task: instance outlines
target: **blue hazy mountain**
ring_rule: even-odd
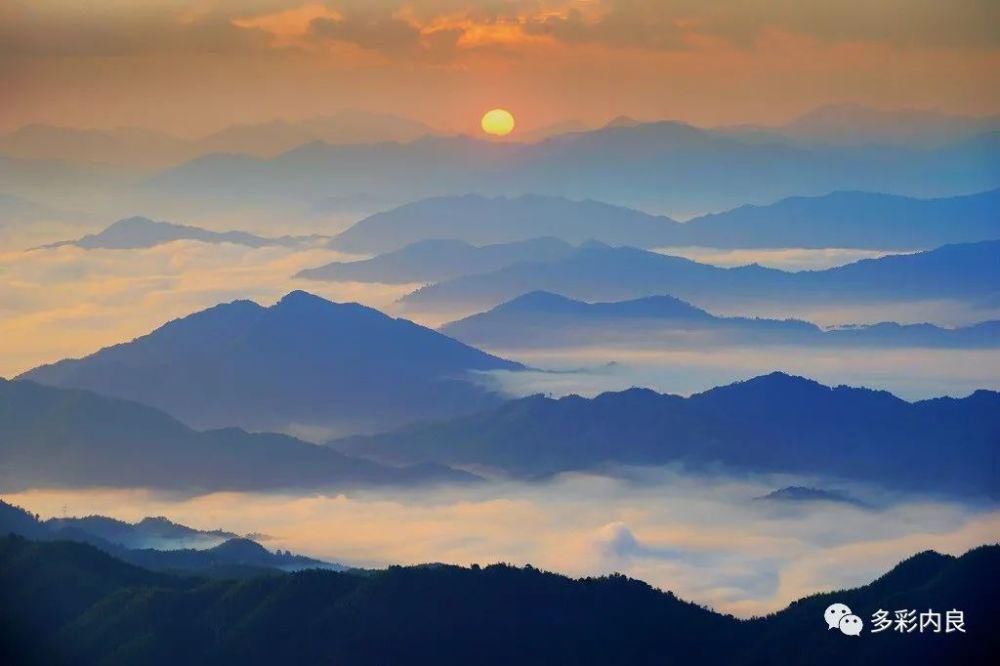
[[[270,246],[296,247],[320,240],[320,236],[287,236],[267,238],[241,231],[216,232],[196,227],[152,220],[142,217],[131,217],[115,222],[97,234],[90,234],[76,240],[61,241],[43,246],[49,248],[71,245],[87,249],[126,249],[147,248],[178,240],[194,240],[207,243],[230,243],[256,248]]]
[[[174,523],[162,517],[144,519],[133,524],[102,516],[42,520],[21,508],[0,500],[0,535],[12,534],[39,541],[72,541],[85,543],[125,562],[155,571],[182,572],[224,577],[251,576],[266,572],[320,569],[345,570],[343,566],[283,551],[271,552],[255,541],[220,530],[205,532]]]
[[[314,427],[339,432],[370,432],[411,421],[452,416],[498,404],[500,396],[465,381],[468,371],[521,368],[519,364],[497,358],[406,320],[393,318],[359,304],[337,304],[297,290],[268,308],[246,300],[227,303],[175,320],[138,339],[104,349],[82,359],[65,360],[29,371],[22,376],[52,386],[82,388],[155,406],[197,428],[240,426],[251,430],[294,431],[297,426]]]
[[[754,499],[759,501],[790,505],[820,503],[844,504],[861,508],[869,508],[868,504],[857,499],[843,491],[803,486],[787,486],[776,490]]]
[[[317,280],[373,282],[392,284],[396,283],[435,282],[464,275],[493,271],[515,263],[550,261],[568,256],[575,248],[566,242],[550,237],[496,244],[477,247],[460,240],[428,240],[420,241],[370,259],[347,262],[334,262],[315,268],[300,271],[295,277]]]
[[[528,292],[543,290],[586,301],[630,299],[667,294],[703,305],[737,304],[748,300],[778,302],[866,302],[947,299],[975,302],[991,299],[1000,288],[1000,240],[950,245],[929,251],[864,260],[826,270],[789,272],[752,265],[734,268],[723,268],[633,248],[614,248],[598,243],[586,243],[567,258],[551,262],[516,264],[491,273],[460,277],[425,287],[403,297],[403,302],[416,307],[490,307]]]
[[[508,243],[548,236],[575,244],[594,239],[612,244],[645,247],[667,245],[674,236],[671,230],[683,226],[673,220],[591,200],[574,201],[559,197],[532,195],[513,197],[464,196],[425,199],[365,218],[331,240],[331,248],[347,252],[370,253],[388,252],[422,240],[460,240],[473,245]]]
[[[209,581],[154,572],[118,560],[85,544],[37,542],[11,535],[0,539],[0,623],[10,630],[0,633],[0,650],[12,663],[87,666],[94,664],[461,664],[578,664],[583,665],[689,663],[710,666],[790,663],[797,660],[824,666],[883,663],[887,654],[903,663],[941,665],[990,663],[998,644],[993,634],[977,635],[975,618],[993,618],[1000,612],[1000,590],[994,574],[1000,563],[1000,546],[982,546],[957,557],[926,551],[910,557],[867,586],[812,595],[766,617],[743,620],[718,613],[620,574],[575,580],[528,566],[398,566],[375,572],[308,571],[242,580]],[[846,603],[867,621],[877,608],[962,609],[966,632],[941,633],[888,631],[852,638],[827,628],[822,613],[833,602]]]
[[[671,244],[734,248],[764,248],[787,247],[821,248],[924,249],[947,244],[1000,239],[1000,188],[976,194],[938,199],[921,199],[866,192],[837,192],[817,197],[793,197],[765,206],[744,206],[722,213],[695,218],[680,228],[677,237]]]
[[[148,487],[189,491],[207,491],[232,489],[255,490],[291,488],[347,488],[368,485],[405,484],[469,480],[469,475],[434,466],[397,468],[348,457],[330,449],[279,434],[253,434],[234,428],[198,432],[156,409],[138,403],[102,396],[88,391],[42,386],[33,382],[0,380],[0,486],[12,490],[39,487]]]
[[[474,245],[515,241],[548,235],[576,244],[591,238],[608,244],[638,247],[697,246],[732,248],[824,248],[925,249],[953,243],[1000,239],[1000,188],[976,194],[936,199],[923,199],[867,192],[839,192],[813,197],[793,197],[763,206],[746,205],[726,212],[698,217],[682,225],[668,218],[592,201],[574,201],[558,197],[532,196],[490,198],[472,195],[422,200],[367,217],[336,237],[330,246],[347,252],[383,253],[423,239],[458,239]]]
[[[955,115],[920,109],[878,109],[855,104],[825,105],[811,110],[783,125],[767,127],[746,125],[719,129],[728,130],[736,136],[774,139],[783,138],[802,143],[846,146],[872,144],[933,147],[970,139],[983,134],[1000,130],[1000,115],[980,117]]]
[[[537,290],[503,303],[490,310],[441,326],[441,332],[470,344],[494,348],[517,348],[613,344],[696,347],[701,346],[743,344],[785,344],[830,346],[978,348],[1000,347],[1000,321],[991,321],[954,329],[943,328],[929,324],[903,325],[891,322],[843,327],[826,331],[806,321],[737,317],[718,317],[671,296],[653,296],[627,301],[588,303]]]
[[[223,204],[262,205],[315,203],[327,197],[389,193],[399,202],[460,193],[475,193],[490,196],[534,193],[578,199],[593,199],[647,210],[686,213],[722,210],[749,203],[763,204],[794,195],[816,195],[838,190],[862,190],[914,196],[948,196],[998,187],[998,133],[989,133],[930,149],[893,146],[804,146],[744,139],[672,121],[609,127],[557,136],[537,143],[492,142],[465,137],[429,137],[406,143],[386,143],[351,146],[310,143],[269,159],[227,155],[208,155],[149,177],[142,188],[148,195],[161,198],[187,197],[191,205],[216,206]],[[553,235],[544,230],[531,235]]]
[[[329,445],[348,453],[396,463],[434,462],[497,469],[518,477],[537,477],[570,470],[593,469],[609,464],[648,465],[682,463],[696,469],[720,464],[734,470],[809,474],[864,481],[900,490],[1000,497],[1000,472],[995,463],[1000,441],[1000,393],[981,390],[963,399],[943,398],[910,403],[883,391],[845,387],[830,388],[804,378],[775,373],[683,398],[642,389],[603,394],[591,400],[575,396],[557,399],[535,396],[511,402],[485,413],[441,423],[410,427],[392,433],[336,440]]]

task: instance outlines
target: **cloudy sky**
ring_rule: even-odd
[[[977,115],[1000,112],[1000,90],[992,73],[1000,69],[1000,3],[983,0],[864,0],[773,2],[758,0],[713,3],[691,0],[172,0],[3,0],[0,4],[0,86],[5,92],[0,111],[0,130],[32,122],[95,127],[138,125],[191,135],[212,131],[230,123],[313,116],[348,107],[393,112],[448,130],[472,129],[485,107],[511,107],[525,129],[568,119],[597,123],[624,112],[639,118],[677,118],[701,124],[781,121],[819,104],[855,102],[881,107],[914,107]]]

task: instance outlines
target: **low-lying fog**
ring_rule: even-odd
[[[862,487],[810,480],[687,476],[668,469],[631,470],[618,477],[572,474],[539,484],[493,484],[412,492],[372,492],[331,495],[219,493],[194,497],[176,497],[143,490],[28,491],[3,498],[46,516],[101,514],[131,521],[157,514],[194,527],[265,535],[264,545],[358,566],[444,562],[464,565],[502,561],[531,565],[576,576],[619,571],[717,609],[743,616],[770,612],[810,593],[867,583],[906,557],[926,549],[958,554],[974,546],[995,541],[1000,533],[1000,510],[950,502],[880,495]],[[796,482],[838,489],[871,504],[873,509],[829,502],[793,503],[752,499]]]
[[[622,347],[531,350],[491,349],[487,351],[522,362],[534,369],[523,372],[496,371],[479,375],[483,383],[515,396],[543,393],[558,397],[574,393],[588,397],[604,392],[644,387],[667,393],[687,395],[778,370],[811,378],[828,385],[846,384],[886,390],[909,401],[947,395],[963,397],[978,389],[1000,390],[1000,350],[882,349],[815,349],[787,346],[719,347],[703,349],[630,349]]]
[[[842,265],[867,258],[877,258],[891,254],[902,254],[897,250],[871,250],[847,248],[770,248],[748,249],[726,249],[697,246],[658,247],[654,250],[662,254],[684,257],[699,262],[724,267],[743,266],[756,263],[762,266],[791,271],[808,270],[819,270]]]

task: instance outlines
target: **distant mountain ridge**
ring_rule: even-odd
[[[540,477],[572,470],[598,469],[605,465],[650,465],[683,464],[697,470],[719,464],[738,471],[774,472],[839,477],[904,491],[998,498],[1000,494],[1000,469],[996,464],[1000,435],[1000,393],[982,390],[962,399],[943,398],[909,403],[886,392],[841,386],[834,389],[803,378],[777,372],[683,398],[642,389],[603,394],[589,400],[575,395],[556,400],[539,396],[512,401],[492,411],[436,424],[420,425],[385,434],[336,440],[329,444],[342,452],[395,463],[434,462],[500,471],[518,477]]]
[[[154,406],[199,429],[238,426],[251,430],[294,431],[299,427],[346,433],[379,430],[409,422],[457,415],[499,404],[503,398],[466,380],[470,371],[521,368],[520,364],[497,358],[406,320],[393,318],[359,304],[339,304],[296,290],[268,308],[246,300],[224,304],[175,320],[138,339],[102,350],[82,359],[66,360],[29,371],[21,377],[54,386],[81,388]]]
[[[671,228],[682,226],[671,219],[590,200],[574,201],[558,197],[535,195],[512,197],[487,197],[476,195],[425,199],[365,218],[331,240],[331,248],[349,252],[384,252],[397,250],[409,244],[429,240],[458,240],[477,246],[516,242],[549,236],[574,245],[593,239],[609,243],[647,247],[669,243]]]
[[[819,196],[786,198],[766,205],[746,205],[721,213],[699,216],[685,223],[618,206],[539,195],[491,198],[472,195],[421,200],[364,218],[332,240],[331,247],[348,252],[391,252],[411,243],[433,239],[460,240],[473,245],[515,242],[548,235],[576,245],[587,240],[644,248],[675,246],[700,246],[726,248],[795,248],[930,249],[946,244],[1000,239],[1000,188],[984,192],[947,198],[926,199],[859,191],[839,191]]]
[[[44,386],[28,381],[0,381],[0,486],[11,491],[32,488],[142,487],[190,492],[233,490],[356,488],[368,485],[406,485],[476,480],[473,476],[438,466],[386,466],[354,458],[282,434],[251,434],[235,428],[195,432],[159,410],[134,402],[102,396],[88,391]],[[124,530],[121,526],[102,525],[102,538]],[[145,525],[147,531],[163,525]],[[135,533],[135,527],[123,531]]]
[[[296,277],[315,280],[375,282],[392,284],[399,283],[433,282],[475,273],[487,272],[520,262],[549,261],[567,256],[574,250],[571,245],[555,238],[536,238],[527,240],[476,247],[460,240],[427,240],[415,242],[400,249],[365,260],[332,263],[299,272]]]
[[[681,216],[728,209],[745,204],[764,204],[795,195],[818,195],[837,190],[883,192],[909,196],[943,197],[1000,187],[997,145],[1000,133],[992,132],[929,148],[870,145],[843,147],[797,145],[784,140],[760,141],[674,122],[655,122],[558,135],[537,143],[491,142],[470,137],[427,137],[403,144],[333,145],[315,142],[268,159],[210,154],[146,178],[141,191],[158,198],[184,196],[205,207],[234,204],[269,206],[386,192],[399,202],[471,192],[486,196],[539,194],[577,199],[590,199]],[[421,238],[401,238],[404,245]]]
[[[253,155],[263,157],[273,156],[313,141],[324,141],[331,144],[373,143],[395,141],[409,141],[438,132],[423,123],[394,115],[352,110],[343,110],[330,115],[298,120],[275,120],[227,127],[198,138],[183,138],[159,131],[135,127],[103,129],[64,127],[34,123],[0,135],[0,153],[23,159],[118,165],[145,168],[166,167],[212,153]]]
[[[692,347],[741,344],[783,344],[852,347],[1000,348],[1000,321],[989,321],[966,327],[948,329],[928,324],[903,325],[887,322],[872,325],[848,326],[826,330],[806,321],[735,317],[719,317],[671,296],[652,296],[626,301],[589,303],[542,291],[535,291],[505,302],[490,310],[443,325],[440,332],[470,344],[501,349],[582,345],[605,345],[612,344]]]
[[[315,235],[309,236],[287,236],[267,238],[241,231],[216,232],[200,228],[161,221],[155,221],[142,217],[132,217],[117,221],[98,233],[87,235],[75,240],[62,241],[45,245],[40,249],[49,249],[64,246],[75,246],[87,249],[132,249],[147,248],[178,240],[194,240],[209,243],[229,243],[256,248],[271,246],[296,247],[319,241],[324,237]]]
[[[547,291],[586,301],[632,299],[667,294],[705,306],[760,301],[806,302],[811,303],[900,301],[938,299],[978,302],[994,297],[1000,284],[1000,240],[948,245],[929,251],[863,260],[837,267],[814,271],[788,272],[754,265],[734,268],[723,268],[633,248],[614,248],[594,243],[586,244],[564,259],[551,262],[515,264],[491,273],[460,277],[424,287],[404,297],[401,302],[418,308],[491,307],[530,291]]]
[[[725,212],[698,217],[685,224],[673,246],[686,244],[730,248],[771,248],[775,247],[893,249],[909,250],[928,249],[952,243],[964,243],[1000,239],[1000,188],[974,194],[936,199],[921,199],[880,193],[840,191],[817,197],[792,197],[764,206],[747,205]]]

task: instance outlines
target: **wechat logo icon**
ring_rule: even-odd
[[[852,613],[851,609],[843,603],[834,603],[827,608],[824,613],[824,617],[829,629],[838,629],[844,634],[850,636],[860,636],[863,626],[863,622],[860,617]]]

